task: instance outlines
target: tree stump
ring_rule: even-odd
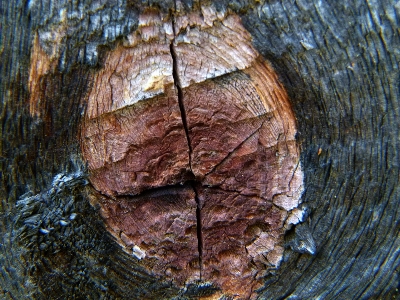
[[[1,91],[2,95],[1,192],[1,277],[3,298],[66,299],[336,299],[340,298],[385,299],[398,297],[399,244],[398,227],[399,182],[398,23],[400,6],[389,1],[344,3],[309,1],[252,2],[222,2],[156,1],[145,4],[128,1],[106,1],[64,2],[45,0],[1,4]]]

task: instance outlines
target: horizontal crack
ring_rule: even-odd
[[[156,187],[145,190],[138,194],[134,195],[118,195],[113,197],[114,200],[121,199],[140,199],[144,198],[149,197],[161,196],[165,194],[170,194],[174,191],[182,190],[183,189],[192,187],[192,179],[190,179],[184,183],[180,183],[171,185],[167,185],[159,187]]]

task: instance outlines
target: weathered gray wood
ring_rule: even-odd
[[[310,212],[308,225],[317,244],[317,255],[297,254],[288,248],[281,267],[265,278],[265,287],[260,290],[260,299],[312,299],[389,298],[398,297],[399,271],[399,119],[399,22],[400,6],[392,1],[355,1],[349,4],[344,1],[288,1],[253,3],[216,1],[216,8],[230,8],[242,17],[243,25],[252,35],[255,48],[275,66],[290,96],[298,123],[298,138],[302,146],[302,166],[306,177],[303,201]],[[1,40],[0,53],[2,137],[1,150],[1,213],[0,272],[2,296],[7,299],[33,298],[42,299],[72,298],[104,299],[123,298],[150,299],[187,298],[202,293],[202,288],[195,287],[182,291],[170,284],[168,280],[147,274],[134,258],[125,253],[106,232],[96,210],[89,205],[86,184],[86,169],[82,161],[77,140],[79,122],[83,108],[79,100],[86,91],[89,76],[102,62],[102,52],[113,47],[116,40],[136,28],[142,4],[127,3],[123,1],[44,1],[1,1]],[[45,37],[46,32],[57,32],[47,40],[45,51],[55,50],[62,55],[55,61],[50,81],[41,80],[41,119],[30,115],[29,70],[31,50],[36,33]],[[174,7],[172,0],[147,4],[158,6],[166,12]],[[198,4],[187,3],[187,9]],[[55,228],[48,233],[45,228]]]

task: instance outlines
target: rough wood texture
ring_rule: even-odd
[[[392,1],[285,1],[251,2],[214,1],[221,15],[226,8],[238,14],[250,35],[254,49],[271,62],[288,92],[298,126],[297,138],[301,145],[301,162],[305,176],[305,191],[301,199],[309,212],[309,222],[298,226],[287,235],[295,238],[287,244],[299,251],[311,231],[318,248],[316,256],[294,252],[286,248],[279,268],[262,277],[262,288],[257,291],[260,299],[390,299],[398,297],[400,240],[399,235],[399,109],[398,68],[400,43],[398,34],[400,7]],[[83,108],[80,101],[91,89],[90,83],[107,58],[130,33],[138,29],[139,15],[148,10],[135,1],[61,1],[44,0],[27,2],[1,1],[0,89],[1,93],[1,210],[0,274],[3,299],[14,299],[28,297],[38,299],[76,298],[101,299],[184,299],[222,295],[212,287],[191,285],[183,291],[166,279],[149,273],[134,256],[124,252],[107,233],[98,212],[88,202],[89,194],[96,192],[86,186],[86,173],[77,139]],[[57,63],[33,81],[29,78],[35,51],[35,35],[39,38],[41,49]],[[156,6],[165,14],[176,9],[183,14],[198,10],[201,5],[197,2],[149,1],[148,6]],[[32,82],[40,86],[40,101],[32,101]],[[39,105],[30,106],[30,100]],[[260,246],[256,243],[249,251]]]
[[[117,202],[103,197],[96,197],[95,201],[100,201],[102,215],[110,231],[123,246],[130,250],[134,257],[141,259],[149,266],[152,273],[159,276],[164,276],[179,286],[184,286],[186,282],[198,282],[201,276],[200,272],[197,233],[196,211],[197,207],[194,190],[189,186],[179,188],[169,187],[146,192],[139,196],[119,198]]]
[[[109,113],[95,119],[89,119],[84,122],[81,139],[82,151],[91,171],[91,181],[95,188],[103,193],[111,196],[122,195],[135,195],[147,189],[183,182],[191,177],[185,175],[190,171],[189,160],[189,151],[179,109],[177,95],[171,90],[172,95],[158,96],[150,100],[141,102],[131,107],[121,109],[114,113]],[[97,85],[95,89],[102,88]]]
[[[135,103],[140,100],[147,99],[164,92],[168,91],[173,85],[173,76],[172,72],[173,64],[170,52],[170,43],[174,36],[171,21],[167,22],[162,21],[159,11],[152,9],[140,15],[139,18],[138,29],[127,36],[123,46],[119,46],[108,54],[101,71],[97,73],[93,84],[95,88],[91,89],[88,100],[87,117],[92,118],[97,116]]]
[[[82,127],[80,141],[84,160],[88,161],[89,179],[96,190],[112,198],[107,200],[93,194],[92,203],[98,203],[107,228],[127,252],[148,264],[147,260],[154,262],[148,272],[166,278],[178,286],[208,284],[235,298],[255,297],[255,289],[263,285],[261,279],[267,268],[278,267],[282,258],[285,231],[302,219],[301,212],[297,208],[303,188],[303,176],[299,160],[299,148],[295,141],[296,125],[287,95],[271,66],[262,59],[250,43],[250,36],[243,27],[238,16],[219,14],[210,7],[203,7],[204,17],[198,12],[178,16],[163,16],[154,9],[139,15],[139,28],[128,37],[129,42],[119,46],[108,55],[103,68],[95,74],[88,98],[88,108]],[[166,41],[165,34],[173,29],[174,35]],[[170,57],[165,52],[169,47]]]

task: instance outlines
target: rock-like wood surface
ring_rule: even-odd
[[[140,259],[155,261],[149,270],[159,276],[166,276],[178,286],[206,283],[236,298],[255,297],[254,290],[262,285],[260,279],[267,269],[278,267],[282,258],[285,232],[291,227],[288,217],[299,204],[303,186],[299,148],[295,139],[296,125],[287,94],[272,67],[259,56],[250,43],[250,36],[242,26],[238,17],[233,15],[223,16],[208,8],[209,15],[201,19],[199,12],[177,17],[171,21],[152,10],[139,17],[139,29],[130,35],[131,41],[125,45],[120,45],[107,56],[104,68],[95,75],[88,99],[88,109],[82,127],[81,145],[84,159],[88,161],[89,178],[95,189],[111,198],[97,200],[107,227],[126,251]],[[165,27],[174,26],[174,33],[179,35],[170,38],[170,58],[166,57]],[[154,79],[157,89],[145,90],[143,86],[153,86]],[[136,94],[146,98],[138,101]],[[173,188],[174,196],[167,192]],[[175,85],[170,84],[171,74]]]
[[[139,207],[128,195],[114,196],[120,203],[98,192],[90,185],[81,146],[82,125],[124,110],[157,97],[176,97],[179,91],[173,86],[179,77],[182,94],[197,84],[205,84],[204,80],[185,82],[183,75],[175,76],[186,68],[170,55],[172,43],[176,59],[185,34],[207,46],[203,36],[212,37],[214,28],[224,29],[223,20],[240,18],[246,33],[237,41],[249,41],[253,50],[272,64],[287,92],[297,125],[296,141],[300,144],[300,165],[304,175],[304,191],[300,208],[294,208],[285,223],[296,223],[304,210],[309,219],[286,232],[282,257],[277,250],[280,265],[255,278],[262,286],[253,293],[262,299],[398,299],[400,239],[398,235],[399,203],[399,70],[399,5],[392,1],[235,1],[212,1],[205,5],[204,1],[149,1],[145,3],[127,0],[35,1],[3,1],[0,5],[1,40],[0,51],[1,139],[0,148],[0,272],[1,298],[65,299],[183,299],[224,297],[222,291],[208,284],[187,284],[183,290],[178,281],[191,277],[183,272],[174,273],[175,282],[167,275],[157,275],[165,266],[162,259],[148,258],[141,248],[132,247],[127,254],[117,242],[129,244],[131,239],[111,228],[101,216],[101,209],[123,207],[127,212]],[[156,33],[163,31],[164,71],[152,73],[151,67],[146,76],[130,73],[131,78],[143,82],[142,94],[128,94],[135,100],[125,108],[122,97],[121,107],[107,106],[110,111],[88,117],[88,100],[98,74],[112,75],[104,67],[121,54],[135,52],[139,44],[151,44],[154,28],[165,23]],[[236,244],[240,249],[251,235],[259,237],[245,246],[251,256],[272,248],[269,237],[261,232],[269,228],[257,225],[249,229]],[[203,239],[213,238],[214,221],[205,214],[203,221]],[[281,208],[274,197],[268,223],[280,222]],[[245,195],[246,200],[256,211],[269,206],[270,202],[259,205],[259,197]],[[173,203],[186,203],[185,211],[193,212],[192,202],[173,196],[169,208],[177,209]],[[250,53],[249,65],[233,76],[235,69],[218,74],[230,77],[248,72],[254,60]],[[223,263],[224,259],[204,264],[203,274],[208,276],[213,267]],[[217,284],[231,290],[238,289],[226,276]],[[168,191],[146,191],[154,198],[167,194],[174,195],[174,186]],[[108,224],[122,226],[130,222],[127,214]],[[193,31],[180,30],[180,20],[190,20]],[[203,212],[220,210],[197,200],[196,210],[201,203]],[[218,189],[211,193],[222,206],[227,205]],[[189,197],[193,187],[201,188],[201,182],[186,182]],[[225,207],[225,211],[236,217],[248,213]],[[305,245],[310,236],[314,238],[316,249]],[[210,71],[207,81],[211,86],[217,84]],[[247,226],[244,220],[234,224],[238,230]],[[207,50],[196,53],[197,57],[218,51]],[[203,199],[213,187],[203,187]],[[266,255],[269,262],[276,262],[273,255]],[[196,265],[190,270],[194,282]],[[192,216],[183,220],[189,224],[194,221]],[[130,80],[118,82],[129,87]],[[209,247],[204,242],[203,255]],[[247,269],[239,262],[236,267]],[[225,252],[219,259],[230,256]],[[224,275],[234,267],[227,267]],[[146,31],[143,35],[131,34]]]
[[[162,186],[171,185],[190,179],[186,174],[190,171],[189,156],[185,132],[182,122],[176,92],[172,89],[169,95],[157,96],[150,100],[140,102],[128,108],[124,108],[112,113],[104,114],[94,119],[88,119],[84,124],[82,130],[82,150],[88,162],[91,172],[91,181],[96,189],[109,196],[124,195],[135,195],[145,190]],[[100,89],[101,85],[95,88]]]
[[[149,191],[135,197],[121,197],[117,201],[97,196],[94,201],[100,201],[102,215],[110,231],[119,243],[128,249],[136,259],[143,260],[154,274],[167,277],[177,285],[183,286],[188,282],[199,282],[201,275],[199,261],[196,212],[197,208],[195,193],[190,186],[178,187],[168,187]]]

